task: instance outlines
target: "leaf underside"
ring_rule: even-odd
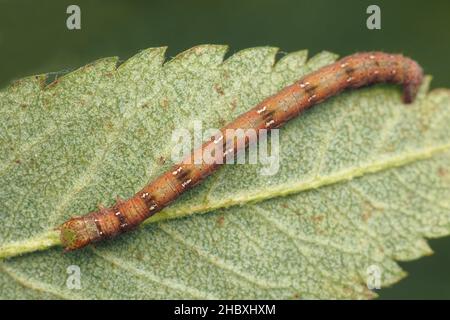
[[[383,287],[394,283],[405,275],[396,262],[414,259],[432,253],[425,239],[448,235],[450,230],[450,91],[441,89],[428,92],[428,77],[415,103],[406,106],[401,102],[399,87],[380,85],[344,93],[311,109],[280,130],[280,170],[274,177],[260,175],[261,165],[228,165],[148,221],[146,226],[118,238],[77,252],[62,254],[57,234],[54,228],[70,217],[95,210],[98,204],[112,205],[116,195],[127,198],[171,166],[172,131],[177,128],[193,129],[193,120],[201,120],[204,128],[219,128],[270,95],[308,73],[334,61],[337,55],[325,52],[308,59],[306,51],[290,53],[275,63],[277,49],[270,47],[253,48],[237,52],[224,61],[227,46],[205,45],[191,48],[165,63],[164,48],[154,48],[142,51],[119,66],[117,57],[102,59],[68,74],[46,86],[46,74],[19,80],[0,92],[0,258],[0,298],[95,298],[99,299],[204,298],[228,299],[237,298],[372,298],[376,294],[366,286],[368,266],[379,267]],[[70,290],[66,285],[70,265],[80,266],[82,289]]]

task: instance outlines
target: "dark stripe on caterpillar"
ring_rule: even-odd
[[[152,196],[147,192],[141,194],[141,200],[142,198],[144,202],[148,212],[150,212],[154,210],[158,207],[158,205]]]
[[[114,208],[116,209],[112,211],[115,211],[114,215],[118,220],[119,225],[121,230],[125,229],[128,225],[128,223],[125,217],[118,208]]]
[[[182,182],[186,180],[189,176],[190,174],[190,170],[187,168],[183,168],[182,166],[178,166],[173,172],[173,174],[176,178],[178,181]]]

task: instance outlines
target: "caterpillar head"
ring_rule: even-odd
[[[406,77],[403,84],[403,101],[408,104],[414,101],[416,97],[422,83],[423,79],[423,71],[419,64],[411,59],[407,59],[408,66],[407,70]]]
[[[60,233],[60,240],[66,251],[76,250],[84,247],[94,241],[99,237],[97,229],[94,222],[90,219],[86,219],[86,217],[74,217],[69,220],[63,224],[59,227]]]

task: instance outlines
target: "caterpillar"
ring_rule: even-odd
[[[273,95],[267,98],[250,110],[242,114],[220,130],[222,137],[205,142],[188,156],[191,159],[202,154],[205,148],[211,148],[213,144],[221,143],[226,144],[227,140],[224,136],[227,129],[253,129],[257,132],[262,129],[268,130],[280,127],[287,121],[295,117],[305,110],[335,95],[348,88],[357,88],[376,83],[388,83],[401,84],[403,88],[403,103],[410,103],[414,100],[423,79],[423,72],[418,63],[411,59],[398,54],[389,54],[381,52],[366,52],[353,54],[307,75]],[[145,220],[159,211],[177,198],[184,192],[193,187],[217,170],[224,161],[218,162],[194,164],[184,160],[180,163],[175,165],[168,171],[155,179],[126,201],[120,199],[110,208],[100,207],[98,211],[92,212],[80,217],[73,217],[60,226],[60,240],[66,251],[79,249],[97,241],[114,237],[135,227]],[[233,144],[234,148],[228,149],[218,156],[225,158],[228,153],[236,154],[248,145],[247,140],[245,144]]]

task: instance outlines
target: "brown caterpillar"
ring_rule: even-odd
[[[394,83],[403,85],[403,102],[408,103],[413,102],[423,78],[422,68],[414,61],[401,55],[396,55],[379,52],[353,54],[307,75],[293,84],[286,87],[276,94],[268,98],[221,129],[222,138],[226,129],[253,129],[257,130],[277,128],[306,109],[348,88],[356,88],[376,83]],[[131,229],[159,211],[173,201],[182,193],[189,189],[214,172],[221,165],[217,163],[188,164],[184,161],[158,177],[129,199],[125,201],[119,199],[115,205],[109,208],[103,208],[80,217],[72,218],[60,226],[60,239],[66,250],[75,250],[97,241],[115,236]],[[225,138],[206,142],[199,148],[193,151],[189,158],[192,159],[206,148],[211,148],[213,143],[227,143]],[[234,144],[234,149],[225,151],[220,156],[225,157],[228,152],[236,153],[247,146]]]

